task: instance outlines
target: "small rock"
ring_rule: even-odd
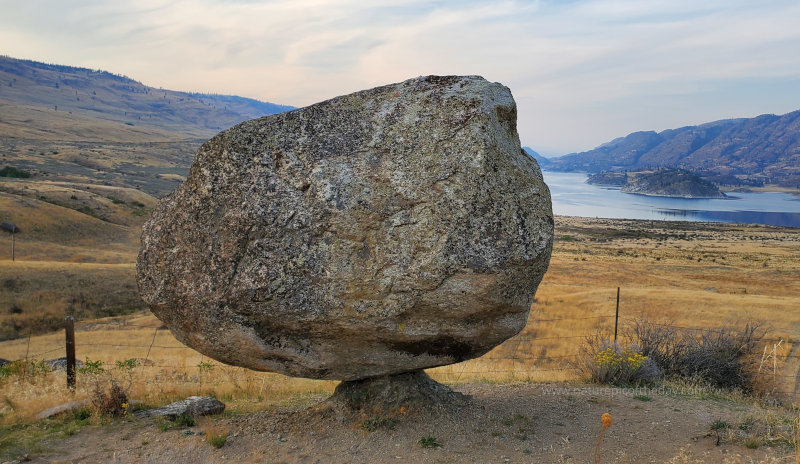
[[[63,357],[44,361],[53,371],[60,370],[66,371],[67,367],[67,357]],[[83,362],[76,359],[76,363],[75,365],[76,369],[81,368],[84,366]]]
[[[87,406],[89,401],[83,400],[79,401],[75,401],[66,403],[56,406],[47,409],[37,414],[35,417],[38,420],[49,418],[56,415],[66,412],[77,410]]]
[[[134,417],[145,417],[164,416],[173,419],[183,414],[188,414],[194,416],[200,416],[220,414],[225,410],[225,404],[212,397],[193,396],[184,400],[173,403],[162,408],[134,411]]]
[[[132,358],[133,361],[135,361],[137,366],[154,366],[155,364],[154,360],[143,358]]]

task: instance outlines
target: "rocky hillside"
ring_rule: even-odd
[[[694,172],[719,184],[738,185],[776,184],[787,187],[800,188],[800,110],[780,116],[762,115],[754,118],[722,120],[697,126],[690,126],[658,132],[638,132],[619,138],[586,152],[572,154],[551,160],[548,169],[559,171],[580,171],[591,172],[637,170],[658,167],[683,168]]]
[[[657,169],[657,170],[634,172],[606,172],[590,176],[587,180],[589,184],[615,186],[621,187],[621,192],[645,195],[679,198],[725,198],[726,196],[717,186],[687,171],[672,169]]]

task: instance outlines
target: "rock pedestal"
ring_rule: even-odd
[[[159,204],[144,227],[137,269],[141,294],[150,307],[180,341],[210,357],[229,364],[309,378],[352,380],[398,373],[458,362],[482,355],[523,328],[537,287],[549,263],[554,225],[549,193],[536,162],[521,150],[516,129],[516,106],[508,88],[479,77],[428,76],[343,96],[293,111],[245,122],[215,136],[200,148],[186,182]]]

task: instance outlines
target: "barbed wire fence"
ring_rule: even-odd
[[[449,382],[457,384],[466,379],[521,379],[530,378],[532,373],[572,373],[580,376],[580,362],[588,356],[579,349],[584,341],[606,335],[606,340],[611,341],[611,324],[619,325],[625,334],[636,324],[642,322],[641,318],[622,317],[618,314],[545,318],[533,318],[522,334],[513,337],[480,358],[449,366],[450,372],[438,374],[447,377]],[[207,358],[185,345],[156,343],[160,333],[169,331],[164,325],[140,325],[121,319],[113,321],[84,321],[76,323],[76,333],[75,344],[85,352],[87,347],[103,351],[106,359],[115,359],[112,353],[140,349],[143,355],[99,363],[105,369],[119,368],[120,362],[131,360],[137,366],[187,371],[200,368]],[[775,387],[770,393],[797,402],[800,394],[800,343],[791,337],[775,336],[763,336],[758,339],[764,346],[764,355],[774,368],[779,361],[783,370],[766,373],[772,380]],[[577,321],[594,321],[590,329],[581,333],[540,337],[529,333],[542,329],[537,324],[554,323],[572,323]],[[646,321],[647,325],[703,334],[731,334],[731,328],[694,327],[682,325]],[[82,340],[81,335],[92,331],[109,329],[118,332],[119,342],[98,342]],[[25,360],[45,360],[65,351],[65,345],[54,343],[53,347],[33,353],[26,352]],[[152,330],[153,334],[150,343],[139,344],[126,342],[125,330]],[[541,342],[550,342],[563,340],[574,349],[573,353],[549,355],[536,353],[546,353],[553,345],[542,345]],[[187,354],[182,362],[171,362],[152,353],[154,349],[183,351]],[[783,333],[793,333],[791,328],[769,327],[772,332]],[[200,360],[198,364],[189,365],[186,359],[199,356]],[[785,354],[777,354],[778,346],[783,346]]]

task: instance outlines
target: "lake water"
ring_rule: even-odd
[[[554,213],[558,215],[611,218],[730,222],[800,227],[800,196],[783,193],[728,193],[729,199],[687,199],[656,197],[623,193],[618,188],[597,186],[585,183],[587,175],[578,173],[566,173],[543,171],[544,178],[551,191]]]

